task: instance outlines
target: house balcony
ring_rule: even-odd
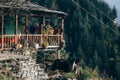
[[[8,50],[13,48],[17,48],[15,47],[20,48],[36,48],[35,44],[36,45],[37,43],[38,48],[43,48],[43,45],[47,47],[48,46],[59,46],[60,41],[61,41],[63,36],[61,35],[52,35],[46,34],[48,35],[38,34],[26,34],[28,35],[24,34],[20,34],[22,35],[3,35],[0,39],[0,46],[1,50]],[[16,45],[21,45],[21,47],[20,47]]]

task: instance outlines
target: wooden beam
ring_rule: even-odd
[[[2,51],[4,47],[4,15],[2,15]]]

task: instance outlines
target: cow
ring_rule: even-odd
[[[75,72],[76,75],[77,73],[77,69],[79,64],[79,60],[77,59],[66,59],[68,60],[62,59],[56,59],[51,65],[47,65],[45,69],[47,72],[47,69],[49,69],[53,71],[57,70],[62,71],[67,73],[71,72]]]

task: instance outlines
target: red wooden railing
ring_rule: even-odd
[[[8,49],[15,48],[16,44],[22,44],[23,48],[26,47],[33,47],[34,49],[34,44],[37,43],[38,43],[41,48],[42,46],[42,44],[46,41],[49,45],[50,46],[58,46],[62,38],[62,35],[43,35],[35,34],[31,34],[25,35],[27,34],[23,34],[19,35],[15,36],[17,35],[3,35],[3,42],[2,41],[2,36],[0,39],[0,47],[3,51],[3,49]],[[3,45],[1,44],[3,43]]]

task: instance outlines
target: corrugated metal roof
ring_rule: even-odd
[[[54,10],[49,9],[34,3],[27,1],[28,2],[18,3],[12,2],[0,3],[0,8],[16,9],[25,10],[37,11],[49,13],[58,14],[67,15],[65,12]]]

